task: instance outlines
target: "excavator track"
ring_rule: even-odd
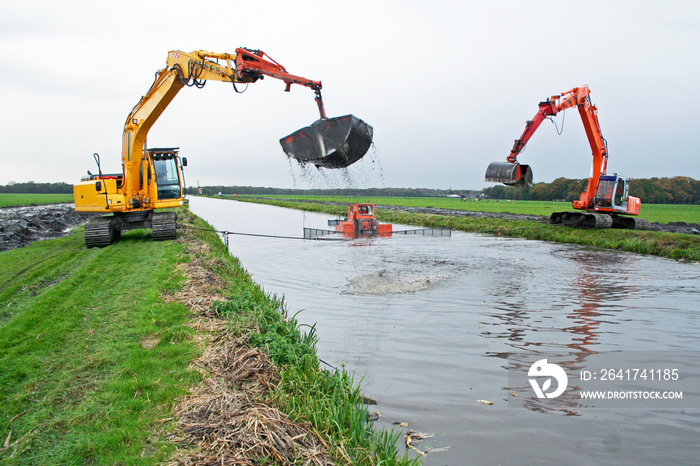
[[[568,211],[566,212],[555,212],[551,214],[550,220],[550,224],[555,224],[567,226],[575,228],[594,229],[604,229],[608,228],[623,229],[650,230],[650,222],[644,219],[624,216],[590,212],[576,212]]]
[[[169,240],[176,239],[177,235],[177,227],[176,223],[177,215],[175,212],[154,212],[151,220],[152,228],[152,238],[155,240]]]
[[[118,227],[118,220],[113,216],[103,216],[91,219],[85,226],[85,243],[88,248],[97,247],[104,247],[108,246],[118,239],[121,233],[120,229]]]
[[[610,215],[588,212],[574,212],[569,211],[565,212],[555,212],[550,215],[550,224],[555,224],[567,226],[575,228],[596,229],[602,229],[611,228],[613,225],[613,219]]]
[[[621,229],[649,230],[651,227],[650,222],[644,219],[630,217],[618,216],[613,217],[613,223],[612,228]]]
[[[634,229],[641,230],[651,230],[651,224],[648,220],[636,218],[632,220],[634,220]]]

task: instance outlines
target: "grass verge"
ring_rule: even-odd
[[[573,244],[661,256],[679,260],[700,261],[700,236],[650,231],[608,229],[604,230],[583,230],[531,221],[487,218],[461,217],[391,211],[377,209],[376,218],[384,222],[431,227],[450,228],[463,231]],[[239,198],[240,201],[254,202],[310,211],[322,212],[337,215],[346,215],[346,207],[334,205],[265,199],[257,199]]]
[[[140,230],[125,233],[118,242],[104,249],[85,249],[81,228],[65,238],[37,242],[27,247],[0,253],[0,463],[13,465],[38,464],[158,464],[199,451],[196,445],[185,446],[169,441],[182,433],[183,425],[173,413],[179,401],[190,399],[193,388],[203,384],[208,373],[191,364],[205,352],[205,343],[218,340],[223,331],[265,350],[279,371],[279,380],[268,394],[261,394],[258,399],[285,413],[292,421],[311,426],[328,447],[328,456],[339,464],[415,464],[409,457],[399,459],[396,444],[398,434],[373,434],[356,385],[347,374],[318,370],[312,331],[302,332],[294,319],[287,317],[283,300],[266,294],[228,252],[215,234],[189,228],[178,241],[153,242],[149,232]],[[222,299],[215,309],[222,321],[215,329],[199,328],[191,311],[178,300],[166,299],[181,290],[186,280],[179,265],[205,259],[212,277],[217,277]],[[185,210],[181,213],[185,222],[204,228],[208,226]],[[254,459],[257,463],[278,464],[285,462],[273,456]],[[198,241],[209,246],[193,252],[187,245]],[[292,456],[298,454],[292,441]]]

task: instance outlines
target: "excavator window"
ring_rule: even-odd
[[[613,199],[613,190],[616,183],[614,179],[605,179],[601,177],[596,191],[595,198],[595,205],[599,207],[610,207]]]
[[[359,206],[358,209],[358,214],[363,215],[372,215],[372,207],[370,206]]]
[[[156,177],[157,193],[159,199],[179,199],[181,196],[181,186],[179,173],[175,157],[169,157],[155,156],[153,159],[153,164]]]
[[[619,206],[623,205],[623,200],[625,188],[625,181],[622,179],[620,179],[617,184],[616,190],[615,194],[614,205]]]

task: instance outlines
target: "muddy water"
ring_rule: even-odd
[[[595,354],[616,351],[666,352],[684,357],[697,350],[700,337],[700,266],[651,257],[526,240],[498,238],[455,232],[451,238],[401,237],[344,241],[308,241],[230,235],[230,249],[268,292],[284,296],[291,314],[303,308],[297,319],[317,326],[319,358],[336,367],[343,365],[355,373],[367,395],[379,403],[371,408],[382,413],[377,425],[391,428],[396,421],[409,424],[398,429],[434,434],[419,444],[420,449],[433,449],[424,459],[425,465],[498,464],[696,464],[700,459],[700,409],[595,409],[574,405],[559,409],[512,407],[508,392],[507,353],[516,352]],[[303,226],[324,228],[329,216],[267,206],[193,197],[190,209],[218,229],[236,232],[301,237]],[[700,382],[693,384],[694,396],[700,392]],[[476,400],[491,400],[492,406]]]

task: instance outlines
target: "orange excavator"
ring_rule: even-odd
[[[554,96],[539,104],[539,110],[533,119],[526,122],[526,127],[520,138],[516,140],[506,162],[495,162],[490,164],[486,171],[485,180],[512,186],[531,186],[533,177],[530,166],[518,163],[517,158],[541,123],[561,111],[574,107],[579,111],[592,152],[593,164],[587,188],[572,205],[576,212],[553,212],[550,218],[550,223],[582,228],[611,228],[644,229],[648,227],[648,221],[626,216],[638,216],[641,205],[640,199],[629,195],[629,180],[616,174],[606,175],[608,156],[607,144],[602,135],[597,115],[597,108],[591,103],[589,86],[584,85]]]
[[[112,214],[92,218],[85,227],[85,242],[88,247],[104,247],[115,241],[123,231],[150,227],[154,240],[165,240],[176,238],[176,212],[156,210],[177,207],[183,205],[184,187],[183,167],[187,165],[187,159],[179,157],[178,148],[146,148],[147,133],[180,90],[186,86],[200,88],[210,80],[232,83],[235,92],[243,92],[236,86],[252,84],[266,76],[284,81],[286,92],[295,84],[313,89],[321,118],[312,124],[281,139],[280,143],[287,156],[301,163],[308,163],[325,168],[344,168],[362,158],[372,144],[373,128],[353,115],[327,118],[321,95],[322,82],[290,74],[286,69],[261,50],[237,48],[234,53],[214,53],[201,50],[188,53],[177,51],[169,51],[165,68],[158,71],[152,86],[131,111],[125,122],[122,137],[122,173],[103,175],[98,154],[94,155],[98,169],[97,175],[90,173],[73,187],[76,212],[98,212]]]

